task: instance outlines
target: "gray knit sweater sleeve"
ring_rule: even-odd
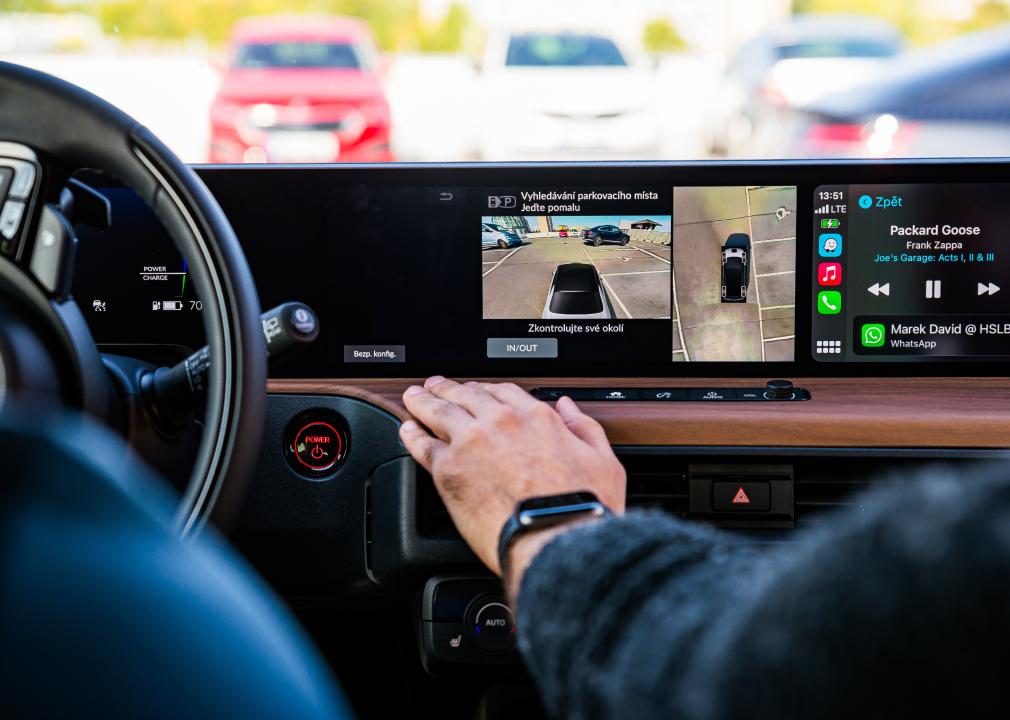
[[[540,552],[525,575],[516,607],[521,652],[551,716],[587,718],[679,718],[930,716],[947,707],[956,716],[991,716],[996,708],[1010,708],[1006,679],[1010,662],[1010,472],[1003,465],[987,467],[965,478],[939,468],[926,477],[902,482],[864,497],[854,510],[819,531],[801,535],[803,542],[759,545],[736,536],[655,513],[636,513],[576,528],[559,536]]]

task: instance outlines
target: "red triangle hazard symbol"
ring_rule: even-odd
[[[732,500],[732,504],[750,504],[751,501],[747,494],[742,486],[740,486],[737,491]]]

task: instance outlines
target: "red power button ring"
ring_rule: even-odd
[[[339,430],[329,423],[317,420],[307,423],[294,434],[292,451],[294,456],[301,465],[314,472],[321,472],[331,468],[343,457],[344,445],[342,434]]]

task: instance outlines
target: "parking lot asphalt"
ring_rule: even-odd
[[[508,249],[482,250],[483,313],[484,319],[541,319],[554,269],[563,263],[588,262],[596,266],[615,312],[616,319],[670,319],[670,247],[634,241],[627,246],[605,245],[594,247],[586,244],[579,238],[546,237],[525,239],[522,246]]]
[[[674,218],[672,240],[674,307],[672,346],[674,360],[709,361],[785,361],[794,358],[795,308],[795,189],[788,187],[683,187],[674,189]],[[730,233],[747,233],[751,239],[750,282],[747,303],[721,303],[721,249]]]

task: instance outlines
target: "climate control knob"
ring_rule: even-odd
[[[510,651],[516,644],[516,628],[513,612],[499,595],[481,595],[471,602],[466,613],[466,624],[475,642],[482,650],[493,653]]]

